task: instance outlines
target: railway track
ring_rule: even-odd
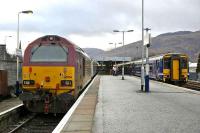
[[[14,110],[13,110],[1,115],[0,118],[0,124],[1,126],[0,133],[51,133],[61,120],[63,118],[64,114],[57,114],[56,116],[53,114],[45,114],[41,113],[41,114],[32,113],[26,110],[23,106],[19,106],[19,107]]]
[[[17,131],[14,132],[18,133],[22,133],[26,132],[31,133],[51,133],[63,117],[63,115],[59,115],[55,116],[52,114],[45,115],[43,114],[36,114],[36,115],[21,126],[20,127]]]
[[[39,114],[32,113],[26,110],[23,104],[20,105],[15,108],[14,109],[5,111],[5,113],[0,113],[0,133],[27,133],[25,132],[32,133],[51,133],[56,127],[62,119],[63,118],[65,114],[58,114],[55,116],[56,115],[52,113],[46,114],[41,113]],[[86,87],[90,84],[89,82]],[[73,105],[73,103],[69,104],[72,105]],[[71,108],[70,106],[69,110]]]
[[[189,80],[186,84],[180,86],[183,87],[194,90],[200,91],[200,82],[196,81]]]
[[[55,116],[52,114],[47,114],[49,115],[43,114],[36,114],[30,113],[27,115],[22,117],[21,119],[11,123],[7,126],[7,129],[2,132],[5,133],[26,133],[24,132],[31,133],[51,133],[63,117],[63,115],[59,115]]]
[[[8,125],[7,130],[4,132],[13,133],[14,133],[18,131],[23,125],[27,123],[35,117],[35,114],[31,114],[33,115],[29,115],[28,117],[25,117],[17,121],[13,122],[12,123]]]

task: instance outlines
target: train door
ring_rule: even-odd
[[[79,90],[80,91],[82,87],[83,81],[82,82],[83,79],[82,70],[83,72],[82,67],[83,69],[82,62],[82,58],[80,53],[78,51],[77,55],[78,59],[77,57],[77,67],[76,72],[77,78],[76,79],[76,83],[78,90],[77,94],[78,92],[79,94]]]
[[[179,61],[180,63],[179,59],[173,59],[172,62],[172,80],[179,80],[179,77],[180,73],[179,75],[180,65]]]

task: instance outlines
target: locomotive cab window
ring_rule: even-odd
[[[40,46],[40,45],[33,48],[31,52],[32,54],[30,61],[33,62],[65,62],[67,61],[67,57],[68,49],[66,47],[59,45],[53,44],[55,45],[49,44],[51,45],[44,45]]]

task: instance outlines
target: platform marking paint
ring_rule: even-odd
[[[5,114],[11,111],[16,109],[17,108],[21,106],[23,106],[23,104],[18,104],[20,105],[14,106],[14,107],[9,109],[2,112],[0,112],[0,116]]]

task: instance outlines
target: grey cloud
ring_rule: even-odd
[[[38,12],[40,16],[41,17],[45,18],[45,22],[41,23],[40,21],[33,22],[35,23],[33,24],[37,26],[32,26],[28,29],[26,30],[37,30],[45,32],[58,32],[86,34],[94,34],[108,32],[112,32],[113,29],[126,27],[126,25],[130,25],[132,23],[132,19],[131,14],[134,14],[135,7],[134,9],[131,4],[127,4],[128,2],[127,0],[126,3],[122,2],[106,1],[100,1],[96,3],[94,1],[93,3],[88,1],[89,2],[85,2],[85,4],[78,7],[71,6],[67,5],[62,5],[49,7],[48,9],[38,11]]]
[[[158,31],[165,31],[186,30],[199,30],[200,26],[200,16],[198,10],[200,7],[200,1],[198,0],[168,0],[168,2],[166,2],[163,6],[163,2],[161,5],[157,4],[156,6],[152,6],[153,3],[149,4],[146,11],[145,16],[146,19],[145,24],[152,27]]]
[[[113,29],[124,29],[131,26],[135,29],[140,29],[141,25],[141,0],[91,0],[83,0],[79,5],[78,1],[76,4],[68,4],[66,0],[66,2],[58,3],[54,5],[49,5],[44,8],[45,9],[41,8],[34,12],[35,18],[28,20],[24,21],[22,26],[25,31],[38,32],[48,33],[65,34],[63,35],[70,34],[95,35],[107,32],[112,32]],[[145,1],[145,26],[148,26],[157,31],[155,32],[164,31],[170,31],[180,29],[199,30],[196,28],[200,27],[200,17],[199,13],[200,5],[200,0],[169,0],[165,1],[161,0],[152,0],[150,1]],[[0,28],[9,29],[15,30],[16,23],[12,23],[8,24],[1,24]]]

